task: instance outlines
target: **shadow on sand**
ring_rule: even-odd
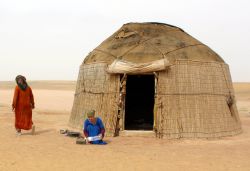
[[[50,132],[55,131],[55,129],[45,129],[43,130],[35,131],[35,133],[33,134],[30,132],[21,133],[23,134],[21,135],[38,135]]]

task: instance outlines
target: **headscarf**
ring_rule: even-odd
[[[91,110],[87,112],[87,117],[94,117],[95,115],[95,110]]]
[[[26,83],[26,78],[24,76],[20,75],[18,75],[18,77],[17,75],[15,79],[17,84],[20,89],[24,91],[24,89],[25,91],[28,86],[27,81]],[[21,84],[17,81],[20,79],[22,79],[23,83]]]

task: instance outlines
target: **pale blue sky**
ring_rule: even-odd
[[[125,23],[132,22],[161,22],[177,26],[183,29],[188,33],[210,47],[216,52],[229,64],[233,81],[250,82],[250,50],[249,46],[250,36],[250,1],[246,0],[174,0],[154,0],[150,1],[146,0],[81,0],[0,0],[0,80],[13,80],[17,74],[22,74],[26,76],[28,80],[76,80],[77,78],[79,67],[85,56]]]

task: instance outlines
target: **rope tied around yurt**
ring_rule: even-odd
[[[140,45],[154,38],[152,37],[144,40],[140,40],[137,42],[135,46],[132,47],[128,50],[124,52],[126,53],[124,53],[118,57],[122,59],[122,57],[123,57],[131,51]]]
[[[193,96],[202,95],[210,95],[223,96],[227,96],[227,94],[220,93],[222,94],[216,93],[209,93],[203,92],[195,93],[191,92],[193,93],[158,93],[158,95],[195,95]]]
[[[103,51],[105,50],[97,49],[98,48],[94,49],[94,51],[98,51],[106,54],[111,56],[115,58],[118,58],[116,56],[109,52]]]
[[[158,48],[151,43],[150,42],[146,42],[146,44],[148,44],[152,47],[158,52],[161,54],[163,59],[166,59],[166,57],[164,53]]]
[[[238,118],[236,117],[235,110],[234,111],[235,98],[232,92],[231,91],[230,87],[229,86],[229,82],[226,76],[224,69],[223,64],[221,64],[221,67],[224,77],[228,91],[228,95],[226,97],[226,102],[227,104],[232,117],[237,121],[238,121]]]
[[[195,46],[206,46],[203,44],[192,44],[194,45],[189,45],[178,48],[175,49],[167,52],[164,54],[167,55],[170,53],[177,51],[181,49],[187,48]]]
[[[95,94],[115,94],[118,92],[99,92],[87,91],[84,89],[74,94],[76,96],[77,96],[82,93],[86,93]]]

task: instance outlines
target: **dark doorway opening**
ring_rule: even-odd
[[[153,124],[154,114],[153,116],[154,102],[155,82],[154,75],[128,75],[127,78],[126,89],[125,110],[125,130],[153,130]]]

